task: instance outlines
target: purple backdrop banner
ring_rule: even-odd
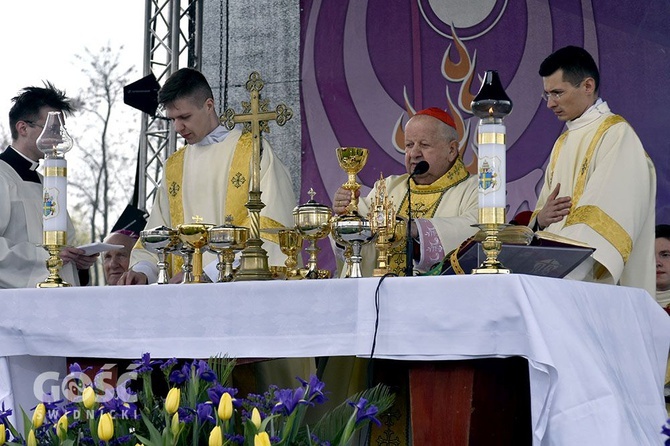
[[[362,146],[369,149],[368,163],[359,175],[365,194],[381,175],[404,173],[402,128],[414,111],[434,105],[451,111],[458,125],[463,159],[471,172],[476,172],[476,160],[472,146],[478,120],[470,113],[470,101],[479,88],[481,77],[486,70],[497,70],[514,107],[505,121],[507,129],[507,162],[508,220],[521,211],[534,208],[552,144],[564,129],[541,98],[542,81],[537,72],[541,61],[555,49],[568,45],[584,46],[594,57],[601,70],[600,94],[614,112],[623,115],[634,127],[656,166],[658,180],[657,221],[670,223],[670,180],[666,172],[670,164],[670,139],[665,132],[669,125],[670,31],[665,23],[670,15],[670,3],[666,0],[517,0],[336,0],[301,0],[302,153],[302,202],[308,200],[307,191],[312,187],[317,193],[315,200],[330,206],[333,193],[347,178],[335,159],[336,146]],[[332,267],[332,256],[327,248],[322,251],[323,267]]]

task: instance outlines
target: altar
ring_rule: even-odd
[[[586,444],[631,445],[661,444],[660,430],[666,419],[663,385],[670,340],[670,319],[647,292],[637,289],[512,274],[387,278],[380,284],[378,278],[330,280],[260,281],[207,284],[0,290],[0,357],[6,357],[9,369],[0,368],[0,397],[30,411],[36,400],[24,399],[33,389],[19,389],[15,377],[41,374],[49,359],[71,357],[138,358],[146,351],[154,357],[203,358],[216,355],[244,358],[347,356],[373,357],[402,361],[437,361],[520,356],[527,359],[530,383],[532,432],[534,445],[563,445]]]

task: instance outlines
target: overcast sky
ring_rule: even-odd
[[[113,48],[124,47],[121,59],[123,67],[135,66],[136,74],[131,80],[140,79],[142,71],[142,64],[145,0],[62,0],[58,1],[42,0],[4,0],[0,17],[0,55],[2,61],[0,83],[0,122],[4,133],[8,133],[8,113],[11,106],[11,100],[21,88],[31,85],[42,86],[42,80],[49,80],[60,89],[64,89],[69,96],[76,96],[86,80],[81,73],[81,63],[75,58],[75,54],[84,55],[86,47],[93,52],[108,44]],[[68,127],[78,124],[74,120]]]

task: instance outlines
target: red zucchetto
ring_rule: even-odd
[[[455,121],[453,119],[447,112],[439,108],[435,107],[425,109],[421,110],[415,113],[415,115],[428,115],[433,117],[441,121],[455,129],[456,129]]]

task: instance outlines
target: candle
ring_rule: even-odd
[[[43,190],[43,231],[67,231],[67,162],[65,158],[53,157],[46,157],[44,164],[44,173],[45,171]]]
[[[506,205],[506,149],[505,140],[506,130],[504,124],[500,123],[487,123],[485,119],[479,123],[478,148],[479,202],[480,209],[493,207],[498,208],[504,208]]]

